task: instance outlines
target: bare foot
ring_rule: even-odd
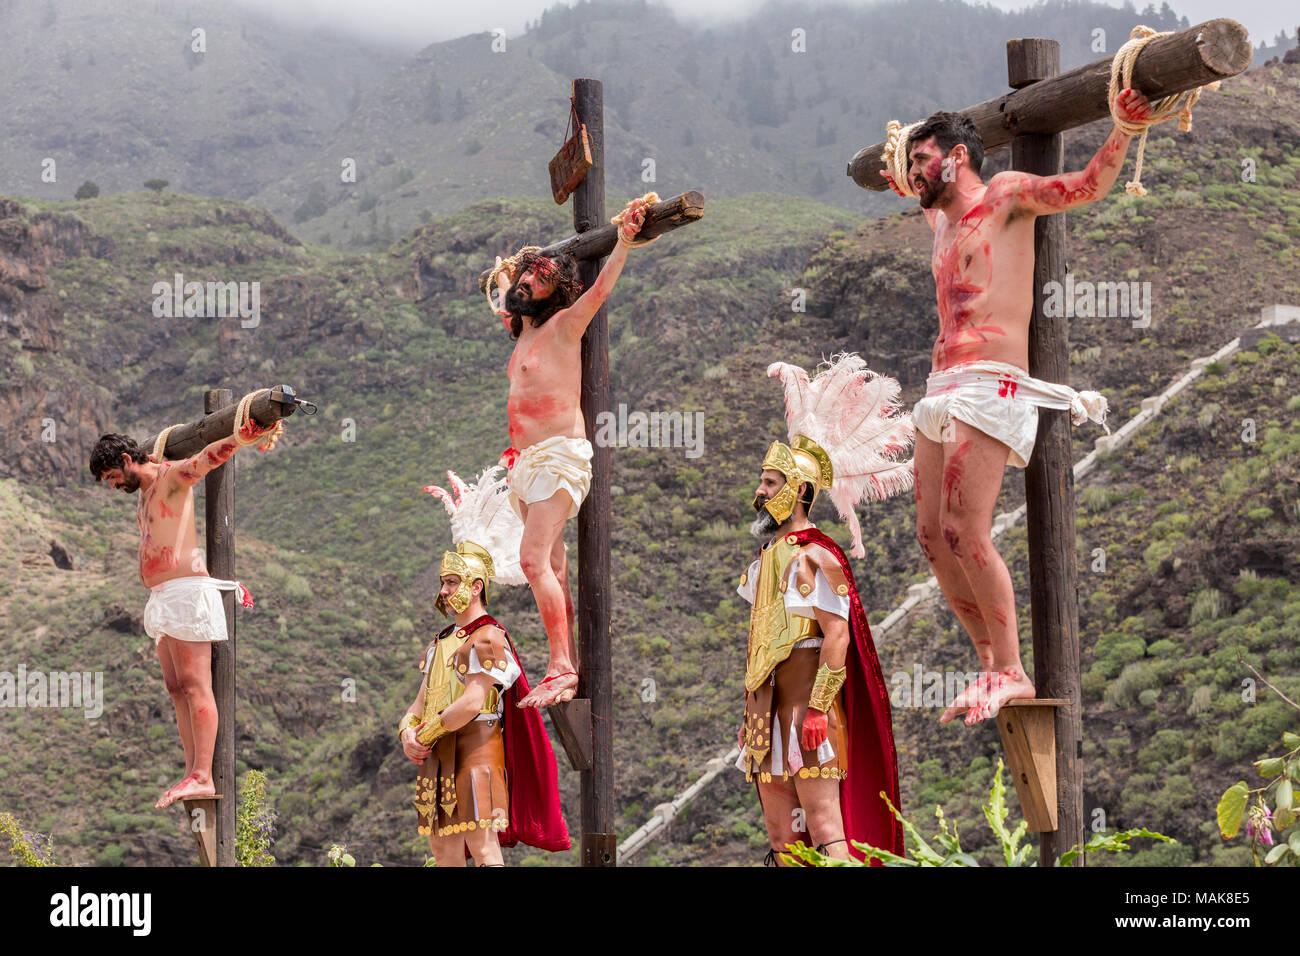
[[[521,707],[542,707],[571,700],[575,695],[579,678],[576,672],[565,672],[545,677],[517,706]]]
[[[173,793],[193,776],[193,772],[187,771],[183,777],[165,791],[155,804],[155,808],[160,809],[170,805],[174,798],[169,799]]]
[[[160,802],[160,808],[164,808],[179,800],[215,795],[215,787],[210,778],[205,781],[200,779],[199,774],[193,773],[164,796]]]
[[[1006,701],[1013,699],[1032,698],[1036,695],[1033,685],[1019,667],[1013,667],[999,673],[985,672],[973,684],[960,694],[944,712],[940,719],[941,724],[949,722],[958,714],[965,713],[965,724],[970,725],[991,718],[997,714]]]

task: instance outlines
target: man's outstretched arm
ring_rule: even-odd
[[[573,340],[580,340],[595,314],[608,298],[626,262],[628,243],[639,231],[644,220],[646,205],[639,198],[629,203],[619,232],[625,241],[617,242],[595,282],[576,302],[557,317],[569,338]]]
[[[1062,212],[1105,197],[1119,177],[1131,137],[1116,126],[1084,170],[1049,176],[1041,176],[1015,171],[1007,171],[994,176],[989,187],[1010,198],[1009,212],[1020,211],[1040,215]],[[1148,99],[1136,90],[1125,89],[1117,96],[1117,112],[1130,122],[1142,122],[1150,117],[1151,111]]]
[[[192,486],[210,472],[225,463],[242,446],[233,435],[209,444],[198,453],[178,463],[176,471],[178,478],[183,484]],[[250,421],[239,434],[246,442],[268,430],[270,426],[264,427],[257,424],[250,416]]]

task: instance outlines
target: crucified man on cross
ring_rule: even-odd
[[[229,460],[240,447],[253,443],[271,430],[251,419],[230,436],[213,442],[191,457],[178,461],[155,461],[129,436],[112,433],[103,435],[92,450],[89,465],[93,477],[126,494],[139,493],[137,505],[139,576],[150,592],[142,620],[147,634],[154,639],[168,694],[172,700],[185,757],[185,771],[181,779],[161,795],[155,805],[160,810],[179,800],[213,795],[212,764],[219,716],[212,688],[211,644],[227,640],[227,625],[220,590],[236,590],[245,608],[253,605],[241,583],[211,578],[196,539],[193,489],[203,477]]]
[[[575,516],[590,487],[592,450],[581,409],[581,340],[590,322],[607,299],[625,263],[628,248],[642,227],[648,203],[636,198],[622,212],[617,243],[593,286],[582,293],[575,260],[566,255],[550,257],[527,251],[518,257],[497,311],[516,343],[507,370],[510,386],[507,410],[512,445],[501,461],[509,470],[509,500],[524,523],[519,562],[534,595],[549,642],[549,662],[545,678],[518,705],[540,707],[573,699],[578,685],[577,656],[574,641],[574,607],[569,585],[563,533],[567,520]]]
[[[1035,444],[1039,407],[1069,409],[1075,425],[1087,418],[1104,421],[1105,399],[1029,377],[1028,332],[1033,305],[1034,221],[1037,216],[1062,212],[1105,197],[1119,175],[1130,138],[1117,125],[1084,170],[1048,176],[1006,170],[982,182],[983,144],[974,122],[960,114],[940,111],[912,130],[906,145],[908,181],[934,233],[932,271],[936,284],[940,325],[925,396],[912,410],[915,428],[914,483],[918,540],[948,602],[972,640],[982,665],[982,675],[947,707],[940,720],[946,723],[964,712],[967,725],[993,717],[1007,700],[1036,696],[1021,660],[1013,586],[1007,567],[991,541],[992,518],[1007,463],[1024,469]],[[1146,96],[1127,88],[1116,97],[1116,114],[1140,124],[1152,116]],[[906,193],[887,170],[881,173],[900,196]]]

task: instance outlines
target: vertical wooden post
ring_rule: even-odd
[[[593,443],[592,488],[578,515],[579,581],[577,615],[581,679],[576,697],[590,699],[593,745],[591,768],[581,771],[581,862],[583,866],[616,866],[616,835],[614,831],[612,683],[609,625],[611,617],[610,562],[611,504],[609,495],[611,450],[594,442],[594,425],[597,415],[610,409],[607,309],[603,304],[589,325],[582,342],[582,379],[581,404],[589,439]],[[577,120],[587,126],[593,165],[573,194],[575,231],[581,233],[606,224],[603,155],[603,92],[600,80],[579,78],[572,81]],[[584,287],[592,287],[604,262],[604,258],[580,260],[578,271]]]
[[[1040,865],[1050,866],[1062,852],[1083,840],[1081,749],[1081,707],[1072,439],[1069,412],[1041,409],[1035,449],[1025,473],[1034,673],[1036,696],[1064,699],[1055,709],[1057,830],[1040,834]],[[1064,282],[1065,215],[1039,216],[1035,225],[1034,303],[1029,332],[1029,372],[1034,377],[1061,384],[1070,382],[1067,318],[1045,316],[1043,306],[1046,282]],[[1059,73],[1059,42],[1033,38],[1007,41],[1009,84],[1017,89]],[[1041,175],[1063,172],[1063,135],[1056,134],[1017,134],[1012,141],[1012,168]]]
[[[236,800],[235,759],[235,593],[224,590],[222,597],[227,623],[227,641],[212,644],[212,684],[219,720],[213,760],[213,782],[217,793],[224,797],[216,803],[216,866],[234,866]],[[205,476],[205,529],[207,570],[213,577],[227,579],[235,578],[234,525],[234,473],[231,463],[227,462]],[[210,414],[233,403],[233,395],[230,389],[211,389],[205,393],[205,413]]]

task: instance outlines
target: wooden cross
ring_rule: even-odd
[[[611,502],[609,494],[611,450],[594,440],[596,416],[610,410],[607,307],[602,303],[582,338],[582,370],[581,408],[593,450],[591,491],[578,513],[579,589],[577,612],[580,681],[575,699],[547,709],[572,766],[581,773],[581,865],[599,867],[616,865],[617,835],[614,831],[612,675],[609,631],[611,598],[610,565]],[[617,241],[617,227],[609,224],[605,209],[603,94],[600,80],[579,78],[572,81],[572,99],[579,124],[586,126],[592,164],[572,191],[575,235],[541,249],[543,255],[567,254],[578,260],[578,275],[585,289],[593,286],[605,258]],[[704,196],[695,190],[648,207],[638,238],[652,238],[700,219],[704,212]],[[486,291],[490,269],[479,276],[480,291]]]
[[[1036,446],[1025,473],[1034,675],[1040,701],[1010,702],[999,716],[998,724],[1024,813],[1040,836],[1040,865],[1049,866],[1066,850],[1084,841],[1082,786],[1082,743],[1072,439],[1068,412],[1040,409]],[[1011,39],[1006,45],[1011,92],[960,111],[976,123],[986,154],[1011,143],[1013,169],[1051,176],[1063,172],[1063,131],[1109,116],[1107,96],[1112,57],[1059,74],[1059,43],[1046,39]],[[1243,72],[1250,64],[1253,50],[1244,27],[1230,19],[1217,19],[1150,41],[1136,59],[1131,84],[1152,101]],[[1044,315],[1043,302],[1047,282],[1064,283],[1065,213],[1037,217],[1035,225],[1034,303],[1029,330],[1030,375],[1051,382],[1069,383],[1068,324],[1065,318]],[[877,191],[888,187],[880,172],[885,142],[859,150],[846,170],[859,186]],[[1047,708],[1052,709],[1054,738],[1045,731]]]
[[[222,594],[226,619],[227,641],[212,644],[212,686],[218,714],[218,730],[214,748],[212,780],[218,796],[184,801],[187,825],[194,835],[202,866],[235,866],[235,825],[237,785],[235,779],[235,593],[225,590]],[[206,565],[212,577],[235,579],[233,471],[228,461],[204,476]],[[187,458],[217,440],[230,436],[235,430],[237,407],[230,389],[210,389],[205,394],[205,416],[200,420],[176,427],[169,434],[162,456],[163,461]],[[249,415],[264,428],[292,414],[300,403],[290,386],[280,385],[250,402]],[[141,444],[147,453],[151,452],[157,436],[153,435]]]

